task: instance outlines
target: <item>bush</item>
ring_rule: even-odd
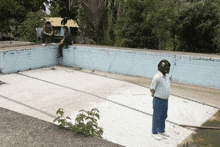
[[[163,50],[165,50],[167,42],[173,40],[170,40],[168,39],[172,37],[171,30],[174,22],[177,16],[177,4],[172,0],[168,1],[159,1],[154,4],[154,9],[153,9],[150,11],[145,11],[144,15],[145,19],[145,24],[150,24],[152,27],[152,34],[155,35],[158,41],[158,49]],[[175,42],[172,43],[175,44]]]
[[[21,24],[16,32],[16,33],[20,34],[20,40],[25,41],[36,42],[37,38],[37,34],[35,28],[39,28],[39,27],[41,28],[45,22],[45,19],[44,18],[46,14],[44,12],[40,11],[36,12],[29,12],[27,15],[27,19],[21,23]]]
[[[64,117],[64,114],[63,109],[60,108],[56,113],[58,116],[58,114],[61,115],[57,117],[54,121],[54,122],[58,121],[59,127],[62,128],[66,128],[71,130],[85,135],[86,136],[93,136],[97,137],[102,138],[103,130],[102,128],[98,127],[97,119],[99,119],[99,113],[98,109],[95,108],[90,111],[81,110],[78,112],[82,112],[76,117],[75,121],[75,125],[74,125],[70,122],[67,121],[72,119],[69,118],[71,117]]]
[[[219,31],[220,15],[218,6],[215,4],[215,0],[203,0],[195,2],[192,3],[186,2],[182,7],[179,14],[178,19],[176,22],[176,27],[175,32],[177,36],[177,37],[181,42],[179,50],[187,51],[192,52],[213,53],[214,53],[218,50],[220,41],[219,38]]]
[[[127,0],[124,4],[124,12],[120,18],[119,18],[114,26],[115,42],[115,46],[127,47],[140,48],[157,48],[158,46],[158,40],[156,36],[157,35],[152,34],[153,26],[148,22],[147,24],[145,20],[147,15],[149,11],[151,11],[153,4],[154,6],[154,0],[146,1]]]
[[[121,39],[116,39],[115,46],[120,47],[131,47],[132,45],[132,40],[131,39],[123,38],[119,38]]]

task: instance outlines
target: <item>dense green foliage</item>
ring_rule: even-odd
[[[220,42],[220,31],[219,27],[220,19],[219,15],[220,15],[219,9],[217,1],[213,0],[203,0],[179,1],[169,0],[171,1],[161,0],[155,1],[147,0],[139,1],[131,0],[127,0],[123,7],[124,11],[123,15],[117,21],[114,28],[115,36],[115,45],[120,46],[142,48],[147,48],[169,50],[176,50],[194,52],[199,52],[214,53],[219,52]]]
[[[11,30],[10,26],[14,25],[17,26],[25,20],[28,13],[29,12],[36,12],[40,10],[45,10],[45,6],[44,3],[48,3],[47,0],[9,0],[0,0],[0,8],[1,12],[0,19],[1,20],[0,27],[0,32],[5,31],[9,32]]]
[[[152,26],[152,34],[155,35],[158,41],[157,46],[157,48],[162,50],[166,49],[166,42],[170,41],[172,37],[171,31],[175,21],[177,14],[177,5],[173,2],[175,1],[171,0],[169,1],[165,1],[155,2],[154,5],[154,9],[146,11],[145,9],[144,18],[144,23],[149,25]],[[146,13],[147,12],[149,13]]]
[[[116,36],[115,39],[115,46],[134,47],[143,48],[147,47],[152,48],[157,48],[158,40],[156,37],[156,35],[152,34],[153,27],[150,23],[145,21],[145,15],[148,15],[149,12],[152,11],[153,7],[153,1],[143,1],[129,0],[125,3],[124,4],[124,8],[123,8],[125,12],[117,21],[114,28],[114,32]]]
[[[63,19],[62,24],[66,24],[67,20],[72,19],[78,23],[81,36],[85,40],[87,39],[96,44],[121,46],[122,47],[145,48],[167,50],[213,53],[217,53],[220,52],[220,1],[214,0],[102,0],[104,1],[96,0],[44,0],[35,0],[31,1],[23,0],[0,0],[1,17],[0,31],[9,30],[12,22],[16,22],[21,26],[19,30],[20,34],[22,35],[30,31],[21,28],[27,28],[26,26],[31,19],[35,20],[40,19],[34,15],[26,17],[29,11],[36,12],[45,9],[44,2],[50,3],[51,17],[62,17]],[[33,21],[36,25],[30,23],[30,27],[35,27],[40,25],[37,21]],[[31,34],[31,35],[26,35],[27,40],[33,41],[34,39]]]
[[[73,8],[71,12],[69,8],[69,0],[52,0],[51,2],[50,0],[50,5],[51,5],[50,9],[51,13],[51,17],[62,17],[63,19],[62,24],[66,24],[67,20],[71,19],[76,20],[76,15],[78,10],[78,6],[77,4],[72,7]]]
[[[175,33],[180,41],[181,43],[179,50],[181,50],[193,52],[215,52],[218,50],[219,38],[219,29],[220,18],[219,9],[217,5],[215,4],[213,0],[203,0],[198,2],[190,3],[183,3],[182,7],[178,16],[178,20],[175,21],[176,24]]]
[[[115,41],[115,46],[121,46],[141,48],[161,49],[165,49],[166,45],[166,40],[170,38],[171,34],[170,32],[177,14],[176,13],[176,4],[172,1],[160,1],[158,2],[154,0],[143,1],[129,0],[124,4],[124,9],[125,13],[120,18],[115,25],[114,31],[116,36]]]
[[[23,21],[15,32],[19,34],[20,36],[20,40],[24,41],[28,41],[35,42],[37,38],[37,36],[35,28],[39,28],[39,27],[41,28],[45,22],[44,16],[45,18],[46,14],[46,13],[42,11],[37,11],[39,12],[29,12],[27,15],[27,17],[25,21]]]
[[[61,17],[59,13],[60,9],[61,9],[59,5],[57,4],[53,4],[55,5],[51,6],[49,10],[50,10],[50,15],[48,16],[53,17]]]
[[[188,1],[164,0],[121,0],[123,1],[115,0],[108,0],[101,20],[98,27],[93,25],[93,21],[92,16],[86,13],[86,8],[82,7],[82,2],[85,0],[73,0],[75,3],[71,5],[71,12],[65,3],[61,3],[60,0],[55,0],[60,7],[64,7],[66,11],[60,9],[59,14],[65,14],[66,18],[73,19],[77,21],[84,36],[93,39],[97,44],[112,45],[124,47],[143,48],[170,50],[175,50],[195,52],[218,52],[220,47],[219,34],[220,31],[219,26],[219,12],[218,3],[214,0],[192,0]]]

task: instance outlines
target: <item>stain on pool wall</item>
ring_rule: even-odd
[[[4,73],[8,73],[21,71],[31,69],[44,67],[57,65],[58,64],[57,55],[57,48],[56,48],[53,46],[49,46],[47,47],[34,48],[28,49],[24,49],[26,48],[19,50],[5,51],[1,52],[2,56],[1,62],[2,67],[1,72]]]
[[[64,50],[64,57],[61,64],[63,65],[82,68],[102,71],[128,75],[139,76],[151,78],[158,72],[157,67],[159,60],[166,59],[172,64],[170,73],[173,81],[186,84],[200,85],[203,86],[216,88],[220,88],[220,58],[211,58],[191,56],[179,55],[175,55],[142,51],[129,50],[107,49],[88,47],[71,47],[68,49]]]

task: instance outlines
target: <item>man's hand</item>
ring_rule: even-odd
[[[49,36],[52,36],[53,34],[53,32],[49,33],[48,33],[44,31],[43,32],[43,33]]]
[[[53,35],[53,31],[48,35],[51,36]]]
[[[152,94],[151,96],[154,97],[155,91],[154,89],[150,89],[150,90]]]
[[[50,34],[44,31],[43,33],[49,36],[52,36]]]
[[[65,41],[63,40],[61,40],[60,43],[61,44]]]

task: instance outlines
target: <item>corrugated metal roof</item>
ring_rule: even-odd
[[[64,19],[60,17],[48,17],[44,19],[46,19],[46,21],[50,21],[53,26],[65,26],[60,23],[62,22],[61,21]],[[68,20],[66,24],[64,25],[68,27],[79,27],[77,23],[76,22],[72,20]]]

